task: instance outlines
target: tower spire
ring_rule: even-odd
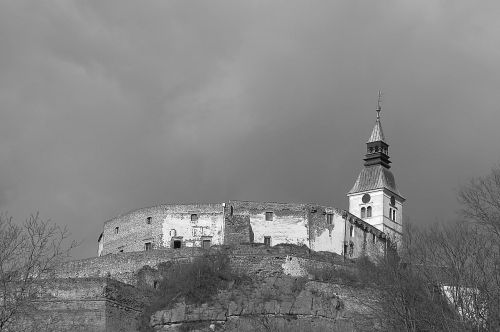
[[[377,113],[377,121],[381,120],[380,119],[380,115],[382,99],[382,94],[380,88],[378,92],[377,111],[376,109]]]

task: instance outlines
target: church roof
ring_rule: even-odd
[[[390,170],[378,164],[378,165],[367,166],[362,169],[352,189],[347,193],[349,194],[373,190],[386,188],[395,194],[401,197],[402,196],[397,188],[395,181],[394,176]]]
[[[367,143],[381,141],[385,142],[385,138],[383,132],[379,116],[377,116],[377,119],[373,129],[370,137]]]

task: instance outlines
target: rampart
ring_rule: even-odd
[[[309,269],[317,269],[328,266],[347,266],[342,257],[336,254],[327,252],[316,252],[309,250],[306,246],[286,245],[279,245],[272,247],[268,247],[262,244],[248,244],[231,247],[227,246],[215,246],[208,250],[193,247],[177,249],[168,249],[126,253],[110,254],[99,257],[67,262],[61,265],[54,273],[55,278],[112,278],[131,285],[138,285],[138,273],[146,266],[156,269],[160,263],[169,262],[188,262],[207,253],[214,253],[218,251],[223,251],[229,256],[231,267],[235,272],[255,274],[263,276],[275,275],[283,273],[295,276],[307,276]]]
[[[36,297],[33,303],[33,309],[18,322],[16,326],[20,329],[43,331],[130,331],[130,327],[136,326],[136,320],[147,300],[135,287],[107,278],[65,278],[63,279],[49,279],[40,281],[35,285],[36,291]]]

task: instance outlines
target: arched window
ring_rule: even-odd
[[[361,218],[365,218],[366,216],[366,209],[367,208],[363,207],[361,209]]]
[[[392,220],[395,221],[396,221],[396,211],[394,210],[391,212],[393,213],[393,217]]]
[[[392,221],[392,211],[393,211],[391,207],[389,213],[389,217]]]
[[[368,218],[372,216],[372,207],[370,206],[368,207],[367,208],[367,213],[366,213]]]

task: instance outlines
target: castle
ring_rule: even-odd
[[[134,210],[105,222],[103,231],[98,240],[98,256],[116,253],[168,248],[177,249],[187,247],[208,248],[212,245],[225,245],[247,243],[263,243],[269,246],[286,243],[306,246],[313,251],[326,251],[352,258],[383,253],[387,248],[388,243],[397,246],[402,236],[402,209],[405,198],[400,194],[391,171],[388,148],[383,132],[380,117],[380,104],[377,109],[376,121],[368,141],[364,165],[353,187],[347,194],[349,201],[349,211],[315,204],[262,202],[237,201],[233,200],[214,204],[189,204],[161,205]]]

